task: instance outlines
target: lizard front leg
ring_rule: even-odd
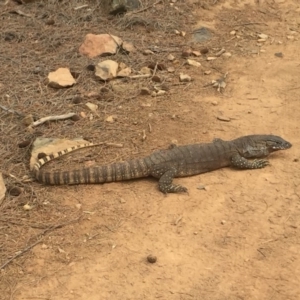
[[[258,169],[263,168],[269,164],[268,160],[262,159],[256,159],[252,161],[247,159],[243,157],[238,154],[236,154],[231,158],[231,162],[232,166],[233,166],[240,169]]]
[[[172,183],[175,176],[176,176],[177,172],[176,168],[165,168],[167,169],[154,170],[151,175],[155,177],[159,178],[159,190],[164,193],[174,193],[187,192],[187,188],[183,187],[184,186],[174,184]]]

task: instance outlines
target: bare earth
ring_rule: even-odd
[[[238,171],[228,168],[197,176],[174,180],[188,188],[189,194],[170,194],[165,196],[158,191],[156,180],[148,179],[100,185],[61,187],[44,187],[35,182],[29,183],[38,196],[36,200],[30,198],[28,193],[4,201],[0,218],[0,252],[2,265],[18,251],[36,242],[33,238],[51,225],[63,225],[44,233],[40,242],[5,267],[0,273],[0,289],[6,299],[219,299],[300,299],[300,173],[299,169],[300,149],[299,129],[300,121],[299,101],[300,97],[300,5],[297,0],[273,1],[244,1],[224,0],[202,7],[195,1],[178,1],[178,9],[188,9],[180,19],[191,13],[196,22],[187,26],[187,38],[177,37],[183,44],[191,38],[190,30],[205,25],[215,32],[213,41],[194,47],[195,51],[207,46],[211,56],[223,47],[233,55],[229,58],[221,57],[209,63],[202,56],[200,68],[182,66],[181,52],[172,52],[180,61],[176,75],[165,75],[173,78],[167,96],[162,97],[140,96],[120,104],[121,98],[100,107],[101,115],[94,120],[84,119],[72,125],[66,122],[44,125],[37,128],[44,136],[72,138],[86,135],[95,141],[123,142],[124,149],[91,149],[69,156],[54,163],[66,168],[69,162],[82,165],[91,160],[101,163],[142,156],[156,149],[166,148],[174,139],[180,144],[210,141],[214,138],[230,139],[249,134],[277,134],[292,143],[292,148],[270,156],[271,165],[261,170]],[[0,76],[2,95],[13,93],[14,85],[20,85],[17,96],[26,98],[26,87],[32,84],[39,90],[37,82],[41,83],[42,93],[35,92],[22,108],[21,102],[12,108],[28,113],[37,112],[39,117],[71,111],[89,111],[83,106],[74,106],[71,101],[45,103],[45,98],[65,97],[66,93],[45,88],[42,81],[45,76],[31,78],[21,64],[17,66],[7,60],[3,62],[24,78],[14,82]],[[40,60],[47,59],[47,50],[52,59],[47,62],[49,68],[75,65],[77,60],[83,60],[83,66],[91,62],[75,53],[87,32],[102,33],[95,23],[92,31],[88,26],[80,31],[74,39],[66,40],[66,32],[62,32],[69,52],[63,57],[55,57],[55,47],[38,53]],[[22,141],[24,129],[16,127],[7,135],[15,133],[15,138],[4,151],[22,158],[3,163],[3,169],[20,178],[28,173],[29,150],[17,149],[16,143]],[[111,33],[141,44],[138,34],[145,35],[142,48],[172,40],[172,34],[145,30],[142,26],[122,32],[114,29]],[[104,86],[86,72],[71,93],[87,93]],[[227,88],[221,93],[204,85],[221,76],[228,71]],[[20,61],[35,68],[32,45],[22,42],[20,47],[28,54]],[[187,73],[195,79],[190,85],[177,86],[179,72]],[[159,60],[170,65],[166,57],[170,51],[143,59],[155,62]],[[117,122],[100,127],[106,115],[118,115]],[[269,39],[258,48],[257,33],[267,34]],[[35,3],[16,7],[30,13],[36,10]],[[149,254],[157,256],[157,262],[153,264],[146,262]],[[8,15],[24,22],[34,22],[24,16]],[[7,107],[14,102],[3,97],[0,102]],[[217,120],[218,115],[231,118],[230,123]],[[53,30],[53,43],[60,34],[56,26]],[[22,209],[26,202],[34,207],[30,212]],[[169,8],[169,2],[164,2],[156,10]],[[142,142],[142,130],[146,130],[147,138]],[[11,115],[5,119],[14,122],[15,116]],[[203,75],[204,70],[212,70],[210,75]],[[230,34],[235,29],[239,38]],[[9,28],[7,24],[2,26],[3,31]],[[274,56],[281,51],[284,57]],[[9,207],[6,201],[16,204]],[[84,102],[94,101],[84,97]],[[146,14],[156,13],[150,9]],[[151,123],[152,133],[147,129]]]

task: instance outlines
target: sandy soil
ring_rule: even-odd
[[[270,166],[260,170],[238,171],[228,168],[198,176],[175,179],[190,190],[188,195],[163,195],[157,190],[157,181],[149,179],[92,186],[60,187],[43,187],[41,194],[48,205],[31,215],[42,214],[47,220],[47,211],[55,208],[56,214],[52,215],[52,221],[63,216],[73,220],[77,211],[83,212],[84,218],[50,233],[23,258],[22,263],[15,262],[0,273],[6,285],[7,299],[243,299],[299,299],[300,265],[300,197],[299,146],[300,54],[299,50],[300,4],[295,0],[275,1],[240,1],[226,0],[204,9],[194,1],[194,16],[199,24],[204,24],[217,32],[220,39],[218,44],[232,54],[232,58],[221,58],[212,65],[204,65],[200,72],[190,68],[194,81],[179,98],[172,92],[163,100],[154,103],[151,97],[137,101],[150,101],[153,105],[139,115],[141,108],[131,110],[135,117],[145,125],[149,120],[148,114],[152,113],[152,132],[136,155],[140,156],[166,146],[175,139],[180,144],[209,141],[216,137],[227,139],[249,134],[269,133],[281,136],[294,144],[291,149],[270,156]],[[220,76],[219,71],[228,72],[227,86],[223,94],[198,84],[199,80],[209,81]],[[270,37],[261,47],[257,47],[257,32],[266,34]],[[149,254],[157,256],[157,261],[154,265],[146,262]],[[231,118],[231,122],[222,122],[216,118],[221,115]],[[234,29],[241,38],[235,38],[229,33]],[[202,72],[206,70],[212,70],[212,74],[205,77]],[[133,137],[125,134],[125,144]],[[252,53],[254,49],[263,49],[258,54]],[[282,52],[283,57],[274,56],[278,52]],[[13,282],[13,273],[19,279]],[[107,161],[106,157],[102,157],[101,162]],[[23,218],[30,219],[30,214]]]

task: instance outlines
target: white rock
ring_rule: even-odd
[[[172,61],[176,58],[171,54],[169,54],[167,58],[169,61]]]
[[[199,67],[201,66],[201,63],[191,59],[187,59],[187,63],[192,66]]]
[[[226,52],[222,54],[223,57],[227,57],[228,58],[232,56],[233,55],[229,52]]]
[[[76,82],[68,68],[58,68],[57,70],[48,74],[48,85],[54,88],[63,88],[73,86]]]
[[[96,105],[90,102],[87,102],[85,105],[92,111],[94,112],[98,109],[98,105]]]
[[[235,29],[234,31],[233,29],[230,33],[230,35],[235,35],[236,33]]]
[[[258,38],[263,39],[267,39],[268,37],[268,35],[261,33],[262,34],[258,34]]]
[[[190,82],[192,79],[189,75],[181,73],[180,74],[179,78],[181,82]]]
[[[207,59],[205,60],[209,61],[216,60],[218,58],[216,57],[207,57]]]
[[[127,68],[120,70],[117,74],[118,77],[128,77],[131,73],[131,69],[132,68],[128,67]]]
[[[95,75],[101,79],[104,80],[106,80],[114,78],[117,76],[118,64],[118,63],[112,60],[104,60],[106,61],[99,62],[96,66]]]

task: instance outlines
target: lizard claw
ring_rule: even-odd
[[[255,168],[263,168],[267,166],[268,164],[269,166],[269,161],[264,159],[258,159],[260,160],[255,160],[253,161]]]

